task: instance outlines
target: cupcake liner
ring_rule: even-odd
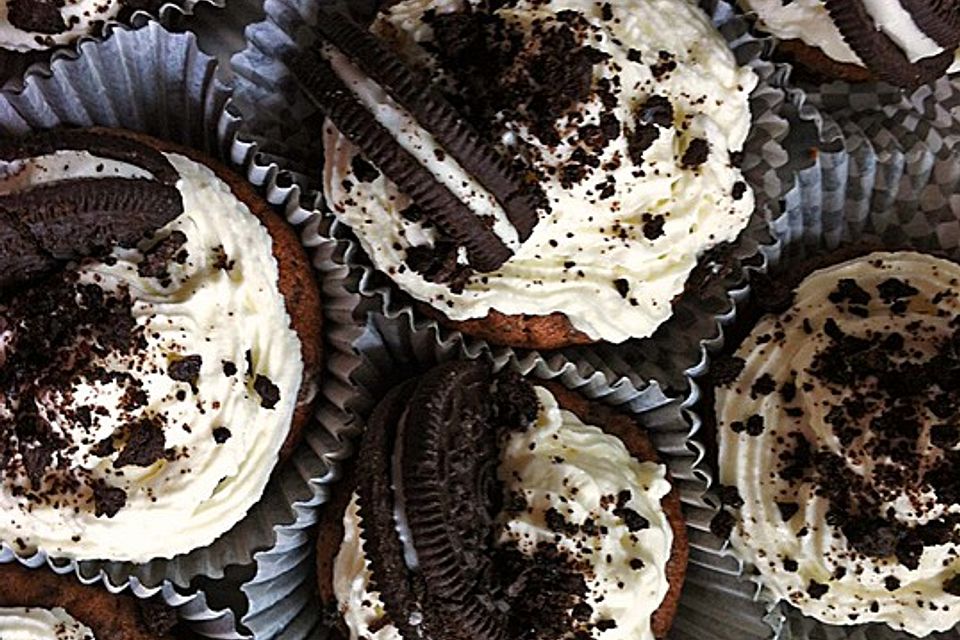
[[[945,79],[908,96],[869,93],[862,87],[826,85],[808,95],[804,107],[815,127],[821,151],[810,169],[797,174],[804,194],[798,208],[787,206],[783,215],[771,222],[772,243],[761,247],[762,262],[757,271],[785,272],[811,258],[830,254],[840,246],[864,243],[901,248],[942,251],[954,259],[960,259],[960,224],[957,219],[960,166],[957,143],[960,126],[955,114],[960,101],[960,89]],[[906,640],[914,637],[881,624],[850,626],[827,625],[805,616],[789,605],[775,602],[749,566],[744,566],[727,542],[714,537],[706,528],[701,536],[713,546],[713,552],[696,555],[703,570],[702,583],[710,598],[727,599],[731,620],[763,621],[766,626],[740,629],[715,636],[729,638],[774,638],[778,640]],[[930,636],[934,638],[960,638],[960,630]],[[839,153],[822,153],[824,147],[843,148]],[[712,412],[713,408],[700,404],[695,412]],[[720,505],[715,496],[710,496],[713,505]]]
[[[349,408],[354,339],[359,333],[353,313],[358,301],[343,285],[350,273],[333,261],[338,244],[319,235],[318,195],[302,191],[302,180],[263,158],[254,144],[236,138],[243,121],[231,106],[230,93],[216,77],[216,61],[199,51],[193,34],[172,34],[152,20],[137,29],[117,27],[106,41],[81,43],[77,59],[58,58],[48,67],[30,72],[23,91],[0,91],[0,134],[15,135],[60,125],[121,127],[139,131],[201,150],[236,167],[298,231],[312,261],[322,291],[325,335],[325,371],[317,402],[316,418],[305,430],[302,443],[292,460],[277,468],[263,496],[242,521],[208,547],[168,560],[157,560],[144,564],[57,560],[41,552],[17,560],[34,567],[46,564],[60,572],[74,572],[82,581],[102,581],[111,590],[127,587],[184,594],[202,591],[212,607],[226,610],[231,625],[197,629],[216,637],[271,637],[280,629],[300,623],[274,612],[295,601],[285,589],[292,582],[304,583],[314,575],[306,542],[315,519],[315,505],[325,498],[324,480],[335,476],[335,461],[348,454],[343,421],[336,420]],[[249,625],[235,624],[242,618]]]
[[[753,67],[761,83],[750,99],[755,125],[746,145],[743,169],[757,195],[757,211],[742,239],[721,256],[705,257],[701,262],[708,286],[704,290],[681,296],[674,306],[674,315],[649,339],[628,341],[619,345],[600,344],[541,353],[494,346],[482,340],[440,327],[437,323],[414,312],[406,299],[386,276],[375,271],[361,251],[350,251],[351,265],[356,270],[360,294],[378,301],[380,311],[389,318],[413,317],[419,329],[438,329],[444,337],[460,337],[469,353],[489,352],[508,355],[521,362],[530,356],[544,359],[555,365],[577,367],[582,375],[600,374],[613,384],[628,384],[641,391],[652,385],[665,399],[684,397],[687,372],[703,368],[705,344],[719,335],[717,321],[732,310],[731,296],[743,283],[743,261],[757,254],[755,236],[764,231],[767,219],[779,214],[780,204],[794,186],[784,142],[789,126],[781,112],[787,100],[778,80],[785,67],[765,61],[771,43],[752,34],[748,24],[726,0],[718,0],[706,8],[715,25],[726,38],[741,64]],[[320,1],[341,6],[358,15],[370,14],[373,0],[357,3],[328,0],[267,0],[264,6],[268,18],[247,28],[248,47],[232,58],[236,98],[249,123],[243,134],[258,143],[263,150],[283,156],[293,162],[292,169],[318,179],[323,155],[319,131],[323,116],[300,94],[282,60],[287,53],[310,43]],[[349,229],[330,225],[338,240],[357,245]]]
[[[105,22],[102,28],[102,35],[98,37],[88,35],[82,36],[72,43],[39,51],[19,52],[0,49],[0,87],[9,90],[18,90],[23,88],[23,78],[29,73],[41,70],[56,60],[76,58],[79,53],[79,47],[85,42],[107,39],[115,28],[129,25],[138,27],[153,19],[159,20],[162,24],[171,27],[182,24],[185,17],[192,15],[199,6],[206,5],[217,7],[224,7],[227,0],[165,0],[155,11],[137,10],[126,20],[111,19]]]

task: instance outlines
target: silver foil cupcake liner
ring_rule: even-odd
[[[519,361],[530,357],[541,358],[556,366],[575,367],[583,375],[602,375],[613,384],[628,384],[641,391],[651,386],[666,399],[684,397],[687,374],[703,367],[706,343],[720,335],[717,320],[732,311],[732,295],[743,283],[743,261],[757,254],[755,237],[765,229],[767,220],[779,214],[781,203],[793,188],[792,174],[788,171],[788,154],[782,145],[790,127],[782,111],[786,102],[779,77],[785,73],[784,67],[765,61],[771,43],[754,35],[745,21],[726,0],[719,0],[706,7],[714,23],[728,41],[740,64],[752,67],[761,80],[750,101],[755,124],[745,147],[744,172],[757,195],[757,210],[747,231],[721,259],[706,258],[701,262],[709,284],[702,290],[679,297],[673,316],[650,339],[632,340],[620,345],[600,344],[541,353],[502,347],[445,328],[414,311],[390,280],[372,267],[361,250],[350,250],[351,266],[357,270],[358,291],[366,298],[376,299],[384,316],[399,320],[412,316],[420,329],[434,328],[446,337],[460,336],[470,353],[490,352],[509,355]],[[318,3],[325,2],[361,16],[370,14],[377,3],[370,0],[337,3],[332,0],[266,0],[266,19],[247,28],[248,47],[233,57],[236,99],[248,122],[243,135],[258,143],[263,153],[280,155],[292,163],[291,168],[306,175],[319,176],[323,154],[320,132],[323,116],[298,92],[283,61],[286,54],[311,42],[311,25],[316,24]],[[329,225],[338,240],[357,245],[348,228]]]
[[[286,588],[292,583],[302,584],[314,573],[308,541],[317,505],[325,497],[324,480],[334,475],[335,460],[348,454],[341,422],[328,416],[339,417],[347,408],[352,369],[355,365],[353,312],[358,301],[343,285],[350,273],[332,261],[338,245],[318,234],[318,195],[304,193],[297,178],[259,156],[255,146],[236,138],[242,121],[230,104],[230,92],[216,77],[216,62],[198,49],[193,34],[172,34],[152,20],[137,29],[117,27],[106,41],[81,43],[77,58],[61,58],[28,74],[23,91],[0,92],[0,135],[16,135],[58,126],[104,126],[136,130],[201,150],[236,167],[298,231],[315,268],[322,291],[325,329],[325,369],[314,421],[304,431],[303,442],[291,460],[277,468],[263,496],[240,523],[209,546],[169,560],[157,560],[144,564],[59,560],[40,552],[24,557],[8,549],[3,559],[15,558],[32,567],[46,565],[60,572],[72,572],[85,582],[101,581],[110,589],[132,588],[136,592],[156,591],[205,602],[188,594],[203,591],[207,605],[218,610],[190,614],[200,632],[215,637],[272,637],[296,622],[296,615],[283,607],[298,605],[308,611],[311,626],[316,613],[309,600]],[[285,617],[270,613],[281,602]]]
[[[834,83],[806,93],[792,91],[799,112],[815,129],[815,136],[800,144],[819,148],[811,165],[797,173],[802,198],[771,223],[772,242],[761,247],[762,262],[758,271],[784,272],[813,258],[829,254],[846,245],[864,244],[942,252],[960,260],[960,197],[960,121],[957,108],[960,103],[960,87],[946,78],[909,95],[869,91],[867,87]],[[792,606],[774,601],[750,567],[744,564],[726,542],[709,533],[709,522],[702,530],[702,539],[710,543],[696,553],[695,580],[718,611],[737,623],[733,631],[722,628],[706,638],[772,638],[779,640],[905,640],[915,637],[880,624],[845,626],[828,625],[804,616]],[[960,638],[959,628],[930,638]],[[713,412],[713,408],[699,403],[693,412]],[[711,493],[709,501],[717,507],[720,501]]]
[[[166,0],[152,11],[138,10],[134,12],[125,20],[110,19],[104,23],[99,36],[87,35],[81,36],[71,43],[39,51],[19,52],[0,49],[0,87],[11,90],[22,89],[23,78],[29,73],[41,70],[55,60],[78,57],[80,45],[85,42],[101,40],[107,38],[114,29],[121,26],[142,26],[147,20],[154,19],[168,26],[181,25],[187,16],[192,16],[199,6],[206,5],[217,7],[224,7],[227,0]]]

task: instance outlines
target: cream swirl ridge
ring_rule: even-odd
[[[184,212],[137,247],[117,248],[108,256],[83,261],[44,283],[16,294],[3,305],[0,423],[7,435],[0,495],[0,538],[24,551],[38,547],[53,556],[142,562],[176,555],[209,544],[237,523],[261,496],[289,430],[304,370],[300,342],[292,327],[279,286],[279,269],[266,228],[209,168],[179,154],[166,154],[178,174]],[[81,151],[62,151],[15,163],[0,184],[0,191],[17,191],[79,177],[151,177],[143,169]],[[29,389],[21,384],[30,374]]]
[[[806,614],[831,624],[882,622],[917,636],[945,630],[960,622],[960,488],[955,470],[960,458],[960,426],[956,423],[960,398],[960,288],[960,265],[927,255],[901,252],[875,253],[814,272],[797,287],[792,308],[761,319],[737,351],[732,363],[742,371],[717,389],[720,477],[727,504],[739,511],[729,536],[737,552],[758,569],[763,583],[775,597],[789,601]]]
[[[372,262],[416,298],[432,305],[454,320],[481,318],[493,310],[510,315],[563,313],[574,327],[596,340],[622,341],[651,334],[671,313],[671,305],[704,250],[737,236],[753,211],[753,196],[735,163],[751,124],[748,97],[757,80],[750,70],[739,68],[723,40],[701,11],[687,2],[636,0],[604,7],[588,0],[523,1],[486,15],[477,3],[454,0],[410,0],[385,9],[372,29],[410,64],[432,74],[438,87],[463,108],[469,120],[542,186],[550,206],[529,237],[499,269],[491,273],[462,275],[464,263],[435,228],[419,218],[416,205],[387,178],[373,170],[330,122],[325,125],[324,189],[335,214],[354,229]],[[476,21],[487,41],[463,45],[483,48],[485,54],[462,59],[490,60],[491,68],[468,68],[451,58],[461,45],[446,47],[458,21]],[[442,153],[432,162],[434,175],[457,175]],[[569,92],[555,96],[535,93],[546,84]],[[555,75],[535,79],[542,67]],[[459,274],[445,281],[438,273]]]
[[[0,638],[7,640],[96,640],[93,631],[62,608],[58,607],[47,609],[32,607],[0,607]]]

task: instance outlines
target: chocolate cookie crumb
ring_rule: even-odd
[[[278,387],[267,377],[261,374],[257,374],[254,384],[254,388],[261,399],[261,407],[269,409],[273,409],[280,400],[280,392]]]

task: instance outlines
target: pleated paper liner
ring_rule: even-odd
[[[189,594],[202,587],[211,606],[229,607],[230,629],[198,627],[216,637],[238,637],[252,633],[265,638],[290,621],[261,626],[255,618],[247,628],[233,623],[244,615],[253,615],[279,601],[296,602],[285,588],[291,579],[302,580],[314,571],[302,544],[315,520],[315,505],[323,499],[322,479],[333,476],[334,461],[348,452],[337,422],[326,417],[343,411],[342,397],[353,367],[352,312],[357,300],[348,294],[341,280],[349,274],[330,261],[336,244],[315,234],[317,196],[303,194],[296,178],[259,158],[254,147],[235,138],[242,122],[230,105],[230,91],[216,79],[216,62],[198,50],[194,35],[169,33],[152,20],[139,29],[115,28],[107,41],[82,43],[76,59],[59,58],[48,68],[32,71],[22,92],[4,91],[0,96],[0,133],[14,135],[63,125],[119,127],[136,130],[196,148],[236,166],[298,231],[314,263],[324,300],[326,367],[315,420],[305,431],[303,443],[291,461],[277,469],[261,500],[240,523],[210,546],[172,559],[141,564],[110,562],[76,562],[52,559],[41,553],[18,559],[31,566],[48,565],[59,571],[75,572],[83,581],[101,580],[111,589],[130,587]],[[277,570],[277,558],[282,558],[283,570]],[[269,600],[249,601],[255,595]]]
[[[731,293],[743,284],[742,260],[756,255],[755,233],[764,230],[767,219],[779,213],[781,201],[789,196],[793,183],[783,142],[788,132],[788,122],[781,113],[786,101],[778,79],[785,69],[764,60],[770,43],[753,35],[748,24],[727,1],[719,0],[709,11],[714,23],[728,41],[740,64],[752,66],[761,80],[751,99],[754,124],[745,149],[744,171],[756,194],[758,206],[749,229],[728,253],[718,259],[704,258],[702,267],[709,284],[702,292],[680,296],[673,316],[652,338],[616,345],[602,344],[538,354],[525,350],[510,350],[519,361],[532,354],[559,365],[576,366],[583,375],[602,374],[613,384],[629,384],[640,390],[654,385],[664,397],[683,397],[687,372],[703,365],[704,343],[720,334],[716,320],[732,310]],[[312,37],[310,26],[316,23],[318,4],[327,0],[266,0],[266,20],[247,28],[248,47],[231,59],[236,78],[236,98],[249,122],[245,134],[269,153],[275,153],[292,161],[297,171],[318,177],[323,163],[319,132],[323,116],[297,91],[282,58],[291,51],[309,44]],[[352,265],[362,273],[358,280],[362,296],[379,300],[385,316],[399,319],[412,313],[419,328],[436,327],[436,323],[415,312],[389,279],[375,270],[361,251],[354,251]],[[504,351],[474,337],[462,336],[471,353]],[[356,13],[368,13],[373,3],[341,3]],[[340,229],[339,240],[356,243],[348,229]],[[441,327],[444,336],[457,333]]]
[[[829,107],[830,116],[823,110],[815,119],[821,144],[835,149],[841,142],[844,152],[821,154],[812,167],[798,175],[805,198],[772,223],[773,244],[761,247],[766,269],[775,274],[819,256],[827,255],[845,245],[865,243],[939,251],[960,260],[960,201],[957,197],[960,178],[957,140],[960,127],[948,109],[931,105],[932,92],[915,101],[916,94],[888,102],[884,96],[867,99],[862,92],[851,92],[845,104],[838,94],[811,96],[811,101]],[[728,599],[732,620],[745,620],[748,610],[767,625],[752,630],[716,631],[706,637],[729,638],[774,638],[778,640],[903,640],[914,637],[880,624],[849,626],[827,625],[801,615],[796,608],[773,600],[750,567],[744,566],[727,543],[716,538],[700,523],[702,546],[696,554],[697,579],[711,598]],[[931,90],[939,97],[957,101],[958,95],[938,84]],[[956,629],[933,638],[959,638]],[[712,412],[714,408],[698,404],[694,412]],[[808,112],[815,108],[808,102],[804,108]],[[711,495],[714,506],[720,502]]]

